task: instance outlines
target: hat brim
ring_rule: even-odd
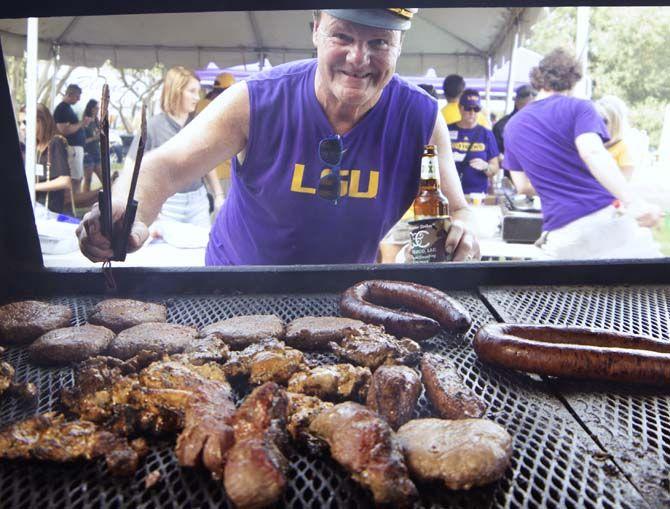
[[[371,27],[392,30],[406,31],[410,29],[412,22],[384,9],[324,9],[323,11],[336,18]]]

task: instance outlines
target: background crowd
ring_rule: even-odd
[[[447,102],[441,112],[449,131],[451,148],[463,193],[470,197],[490,193],[505,173],[520,193],[540,196],[544,222],[543,234],[538,243],[552,258],[651,257],[661,255],[649,231],[662,217],[661,210],[635,195],[628,184],[635,170],[635,162],[625,138],[628,124],[626,106],[619,98],[610,95],[593,102],[572,97],[570,93],[581,76],[577,61],[564,50],[559,49],[550,53],[531,74],[529,83],[515,89],[514,110],[495,122],[495,116],[484,111],[479,92],[467,87],[462,76],[450,75],[444,79],[443,89]],[[81,100],[82,89],[76,84],[69,84],[52,114],[42,103],[37,108],[37,137],[36,199],[52,211],[76,214],[75,206],[87,207],[95,202],[97,191],[91,187],[93,175],[101,180],[99,103],[94,99],[89,100],[80,119],[73,107]],[[178,65],[165,74],[160,103],[161,113],[149,119],[145,151],[151,152],[173,137],[222,92],[236,82],[232,75],[224,73],[217,77],[211,90],[202,97],[200,84],[193,71]],[[175,222],[192,225],[208,231],[230,188],[231,176],[230,160],[209,171],[205,178],[189,182],[163,204],[152,232],[155,237],[162,234],[161,226]],[[137,143],[136,138],[128,151],[125,167],[132,167]],[[25,113],[22,109],[19,119],[21,136],[25,136]],[[425,93],[436,99],[435,89],[422,85]]]

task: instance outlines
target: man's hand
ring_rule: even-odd
[[[455,219],[452,223],[447,235],[445,246],[447,254],[453,254],[453,261],[464,261],[479,260],[481,257],[479,245],[476,236],[467,229],[462,221]]]
[[[469,165],[475,169],[479,171],[486,171],[489,167],[489,163],[483,159],[479,158],[474,158],[469,161]]]
[[[83,218],[76,231],[81,252],[91,261],[98,262],[109,260],[113,257],[113,252],[110,240],[101,233],[100,211],[97,203]],[[148,238],[149,232],[147,226],[138,220],[133,225],[128,239],[127,248],[128,253],[138,250]],[[120,228],[123,218],[125,210],[125,204],[112,201],[112,213],[113,229]]]
[[[645,201],[640,200],[638,201],[634,201],[626,205],[626,212],[635,218],[638,224],[642,227],[654,227],[659,223],[664,214],[660,207],[654,204],[649,203]]]

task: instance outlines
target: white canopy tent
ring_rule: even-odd
[[[167,66],[184,65],[193,68],[203,67],[211,60],[224,67],[268,58],[274,65],[287,61],[313,56],[310,33],[311,11],[292,11],[217,12],[195,13],[123,15],[39,18],[39,59],[51,59],[58,50],[61,64],[99,67],[109,59],[114,66],[144,68],[160,63]],[[439,8],[421,9],[415,18],[412,29],[408,33],[398,65],[398,73],[419,76],[432,67],[439,75],[454,73],[470,76],[486,76],[490,63],[500,63],[511,55],[514,36],[519,31],[523,36],[542,12],[541,8]],[[0,19],[0,35],[5,55],[23,55],[26,47],[26,19]]]

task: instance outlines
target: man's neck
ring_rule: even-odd
[[[566,96],[569,95],[570,91],[558,91],[545,89],[541,89],[538,93],[535,100],[539,100],[547,98],[553,96],[558,95],[562,95]]]

